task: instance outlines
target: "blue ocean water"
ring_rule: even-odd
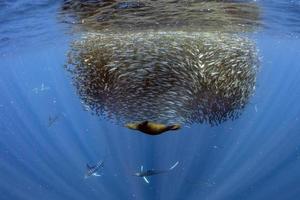
[[[59,23],[57,12],[62,2],[53,0],[43,1],[28,0],[18,1],[0,1],[0,178],[0,200],[31,200],[102,199],[109,200],[126,199],[196,200],[200,199],[215,200],[262,200],[266,199],[283,200],[300,200],[300,67],[299,63],[300,53],[300,1],[257,1],[262,13],[262,27],[249,35],[259,50],[260,64],[255,93],[239,118],[233,121],[228,121],[213,127],[203,124],[196,124],[189,127],[184,127],[176,133],[169,133],[154,137],[132,131],[96,116],[85,110],[77,95],[70,76],[63,67],[67,59],[66,55],[72,36],[66,24]],[[149,177],[150,184],[145,183],[142,178],[132,176],[142,165],[146,168],[166,169],[179,160],[178,166],[170,173]],[[84,178],[87,163],[93,165],[101,159],[105,159],[101,177]],[[49,127],[49,117],[57,119]]]

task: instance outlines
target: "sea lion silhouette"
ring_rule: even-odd
[[[144,122],[138,123],[130,123],[126,124],[126,126],[127,128],[136,130],[140,131],[149,135],[158,135],[171,130],[177,130],[181,128],[181,127],[179,124],[167,125],[153,122],[145,121]]]

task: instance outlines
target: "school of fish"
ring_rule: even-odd
[[[66,67],[70,73],[78,94],[86,108],[95,114],[109,119],[117,123],[126,123],[134,121],[151,121],[169,124],[174,123],[188,124],[199,123],[207,123],[211,125],[216,125],[229,119],[234,119],[238,117],[255,91],[256,76],[258,71],[259,61],[256,48],[253,42],[247,38],[239,35],[219,32],[195,32],[173,31],[143,31],[142,32],[114,33],[87,32],[71,44]]]

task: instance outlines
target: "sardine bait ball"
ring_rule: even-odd
[[[246,38],[234,34],[187,32],[144,32],[140,33],[114,34],[87,33],[79,40],[72,43],[69,55],[69,61],[67,67],[72,76],[73,82],[82,101],[94,114],[106,117],[116,122],[126,123],[134,121],[151,121],[169,124],[170,123],[207,123],[211,125],[215,125],[229,119],[235,119],[243,109],[254,91],[258,66],[257,52],[252,42]]]

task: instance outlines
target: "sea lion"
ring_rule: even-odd
[[[178,124],[168,125],[152,122],[146,121],[139,123],[130,123],[126,124],[126,126],[127,128],[136,130],[140,131],[149,135],[159,135],[167,131],[173,130],[177,130],[181,128],[182,127]]]

